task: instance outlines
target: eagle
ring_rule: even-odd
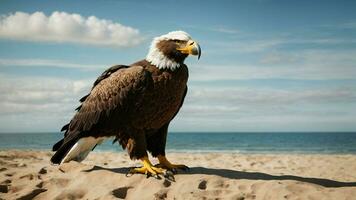
[[[198,43],[192,39],[190,35],[183,31],[173,31],[153,39],[146,58],[129,65],[115,65],[104,71],[95,81],[89,93],[80,99],[81,104],[68,124],[64,125],[61,130],[64,134],[64,138],[57,142],[53,147],[54,154],[51,159],[52,164],[60,164],[74,160],[79,162],[83,161],[92,150],[106,139],[112,138],[125,149],[132,160],[141,160],[143,166],[131,169],[130,173],[139,173],[151,175],[163,174],[168,170],[187,169],[187,166],[180,164],[172,164],[166,157],[165,149],[168,129],[169,125],[182,106],[187,92],[188,69],[184,62],[189,55],[201,56],[201,49]],[[158,158],[159,164],[154,167],[148,158],[148,152],[154,157]]]

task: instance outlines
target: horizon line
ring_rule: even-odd
[[[245,134],[254,133],[356,133],[356,131],[170,131],[167,133],[178,133],[176,134],[185,133],[199,133],[197,134],[205,133],[209,134],[220,133],[247,133]],[[41,132],[0,132],[0,134],[54,134],[52,133],[59,134],[57,133],[61,134],[63,132],[53,132],[47,131],[49,132],[43,131],[39,131]]]

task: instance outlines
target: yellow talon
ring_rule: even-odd
[[[190,168],[185,165],[177,164],[173,164],[169,162],[165,156],[160,155],[157,157],[159,161],[159,163],[158,167],[160,167],[170,170],[171,170],[181,169],[186,170]]]
[[[130,172],[131,173],[135,173],[148,174],[153,175],[164,174],[164,169],[156,167],[153,166],[149,160],[147,156],[146,156],[142,158],[141,157],[142,164],[143,162],[143,167],[131,169]]]

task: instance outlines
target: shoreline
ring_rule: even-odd
[[[356,154],[356,133],[349,133],[337,132],[335,133],[321,132],[310,134],[306,132],[284,133],[273,132],[267,133],[263,132],[257,133],[245,133],[241,132],[235,133],[199,133],[181,132],[183,133],[169,132],[167,139],[167,144],[166,148],[167,152],[180,152],[199,153],[206,152],[211,153],[220,152],[227,153],[232,152],[242,154]],[[45,134],[41,133],[37,134],[19,134],[0,134],[0,146],[3,150],[10,149],[21,149],[25,150],[31,148],[37,150],[50,150],[55,142],[62,139],[62,134],[55,134],[51,133]],[[95,148],[94,152],[101,151],[122,152],[122,148],[117,143],[113,144],[111,140],[107,140]]]
[[[254,151],[232,150],[192,150],[188,149],[174,150],[167,149],[166,154],[172,153],[175,154],[182,154],[186,153],[193,154],[229,154],[250,155],[334,155],[338,155],[343,156],[341,155],[350,156],[356,156],[356,153],[350,152],[325,152],[309,151],[311,152],[303,151]],[[52,150],[51,149],[47,149],[27,148],[7,148],[1,149],[0,147],[0,152],[3,151],[19,151],[50,152],[51,154]],[[116,153],[120,154],[122,153],[126,153],[126,150],[111,150],[95,149],[95,150],[90,153],[90,154],[95,153]]]
[[[175,176],[175,181],[168,180],[163,177],[160,181],[152,177],[148,178],[144,175],[134,175],[128,178],[126,174],[131,167],[140,166],[140,161],[131,161],[125,152],[92,152],[82,163],[74,162],[65,163],[59,166],[51,165],[49,161],[52,152],[48,151],[28,150],[0,150],[0,199],[11,199],[32,197],[36,199],[64,199],[68,198],[79,199],[138,199],[222,199],[340,199],[352,199],[356,194],[356,164],[356,155],[348,155],[282,154],[198,153],[167,153],[167,158],[174,163],[187,164],[191,169],[187,172],[179,172]],[[156,159],[150,158],[153,164],[157,163]]]

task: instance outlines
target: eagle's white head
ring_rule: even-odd
[[[185,59],[188,55],[197,55],[199,60],[201,54],[201,50],[199,44],[193,40],[189,34],[183,31],[174,31],[161,36],[154,38],[152,42],[148,53],[146,57],[146,60],[160,69],[167,69],[174,70],[180,67],[183,63]]]

